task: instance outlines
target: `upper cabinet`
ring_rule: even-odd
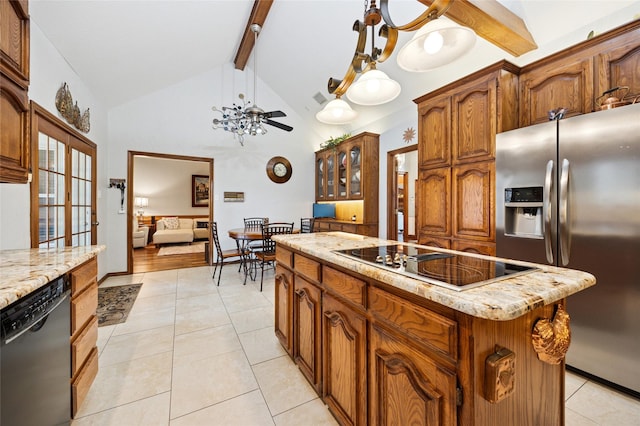
[[[345,140],[335,147],[316,152],[316,201],[345,200],[362,200],[366,191],[378,187],[379,147],[378,135],[365,132]]]
[[[564,108],[566,117],[588,113],[598,110],[597,98],[607,90],[622,86],[628,87],[628,94],[640,95],[640,19],[626,25],[576,45],[524,67],[521,72],[519,101],[520,119],[519,126],[523,127],[549,121],[549,111]]]
[[[419,243],[438,241],[440,247],[449,247],[455,240],[494,242],[494,196],[492,192],[494,179],[495,137],[496,133],[516,128],[518,119],[517,108],[518,68],[507,62],[503,61],[479,71],[465,78],[417,99],[419,115],[418,131],[419,137],[418,147],[419,177],[416,190],[420,205],[417,210]]]
[[[379,183],[379,134],[364,132],[346,139],[333,148],[329,148],[315,152],[316,170],[315,178],[316,202],[330,202],[336,205],[335,218],[325,218],[316,220],[314,226],[315,231],[340,231],[378,237]]]
[[[28,96],[29,74],[29,25],[28,4],[26,0],[2,0],[0,4],[0,112],[0,178],[0,182],[19,183],[24,183],[28,182],[29,160],[29,115]]]

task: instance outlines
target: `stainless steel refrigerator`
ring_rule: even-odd
[[[496,138],[496,247],[498,256],[587,271],[596,276],[597,285],[567,298],[567,309],[571,319],[572,342],[566,359],[567,365],[630,390],[637,395],[640,391],[640,104],[626,106],[531,126],[498,134]]]

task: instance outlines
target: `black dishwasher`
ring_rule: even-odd
[[[0,425],[5,426],[41,426],[70,424],[70,313],[69,286],[67,277],[61,277],[23,297],[0,311],[1,331],[0,354]]]

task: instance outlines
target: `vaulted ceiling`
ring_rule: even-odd
[[[69,64],[107,108],[115,106],[235,60],[254,6],[254,0],[104,0],[96,1],[74,0],[30,0],[31,20],[55,46]],[[326,87],[328,77],[343,78],[354,52],[357,35],[351,28],[354,21],[363,17],[364,0],[275,0],[263,17],[264,23],[259,46],[259,77],[305,120],[315,123],[315,113],[323,107],[313,98],[318,93],[331,100]],[[627,0],[496,0],[524,22],[538,48],[517,57],[480,37],[472,52],[449,65],[426,73],[408,73],[397,67],[394,56],[377,67],[402,84],[402,94],[387,105],[371,107],[354,106],[361,114],[353,128],[363,127],[374,121],[393,120],[409,111],[416,111],[412,99],[503,58],[521,66],[585,39],[591,30],[600,33],[640,17],[640,2]],[[415,0],[390,0],[390,13],[396,23],[406,23],[425,10],[425,5]],[[401,32],[396,52],[413,34]],[[489,0],[463,0],[483,8]],[[267,105],[268,109],[285,109],[285,106]],[[458,20],[450,8],[451,19]],[[250,69],[253,63],[250,57],[247,64]]]

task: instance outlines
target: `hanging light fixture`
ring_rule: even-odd
[[[419,29],[409,42],[401,48],[397,56],[397,64],[406,71],[418,72],[427,71],[448,64],[468,52],[475,44],[476,39],[475,32],[469,28],[459,26],[452,22],[444,19],[438,19],[428,23]]]
[[[212,110],[220,115],[212,120],[213,125],[213,129],[221,129],[233,133],[234,137],[237,137],[240,145],[243,145],[245,135],[262,135],[268,133],[264,124],[271,125],[286,131],[292,131],[294,129],[290,126],[270,120],[274,117],[284,117],[287,115],[281,111],[276,111],[266,112],[261,108],[257,106],[257,41],[258,35],[261,30],[261,26],[257,24],[253,24],[249,27],[254,34],[254,102],[252,103],[246,100],[244,94],[240,93],[238,97],[242,102],[242,104],[233,103],[232,107],[223,106],[219,109],[214,106]]]
[[[395,25],[391,19],[388,7],[389,0],[380,0],[380,10],[376,5],[376,0],[370,0],[368,9],[365,0],[365,10],[363,22],[358,20],[353,24],[353,30],[359,33],[355,52],[351,64],[342,80],[330,78],[328,84],[328,91],[339,99],[345,93],[352,102],[364,105],[378,105],[395,99],[400,94],[400,85],[382,72],[376,69],[376,64],[384,62],[392,54],[397,42],[399,31],[415,31],[444,14],[454,0],[434,0],[431,5],[420,15],[409,23],[399,26]],[[430,61],[439,62],[435,58],[439,55],[443,55],[450,62],[458,56],[469,50],[473,44],[464,50],[451,52],[452,43],[450,33],[442,33],[443,43],[441,53],[431,54]],[[381,49],[375,46],[375,27],[384,20],[378,32],[379,37],[386,39],[385,46]],[[371,53],[365,53],[368,26],[371,30]],[[320,120],[325,117],[324,110],[315,116]],[[407,55],[413,52],[412,46],[405,49]],[[356,81],[357,74],[363,75]],[[325,108],[332,106],[330,102]],[[439,67],[446,62],[441,62]]]
[[[317,120],[327,124],[346,124],[354,120],[358,115],[358,113],[352,109],[350,105],[338,96],[327,104],[323,109],[316,114]]]
[[[401,91],[401,87],[399,83],[388,77],[386,73],[380,71],[375,68],[375,63],[372,63],[371,69],[364,73],[355,83],[351,85],[347,92],[347,96],[349,100],[357,104],[364,105],[380,105],[391,101],[397,97]]]

